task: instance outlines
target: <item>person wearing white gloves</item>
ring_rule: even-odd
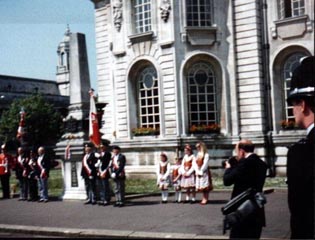
[[[115,194],[116,202],[113,207],[123,207],[125,202],[125,182],[126,178],[125,174],[125,170],[124,170],[126,162],[126,157],[122,154],[120,152],[121,150],[119,146],[113,146],[112,150],[113,156],[112,154],[111,174],[111,179],[112,177],[115,183],[115,188],[114,190]]]

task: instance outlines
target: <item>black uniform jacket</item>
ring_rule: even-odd
[[[109,165],[109,164],[111,160],[111,153],[107,151],[105,151],[103,156],[101,158],[100,156],[101,164],[101,171],[103,171],[110,166]],[[105,177],[106,179],[110,178],[110,175],[108,169]]]
[[[124,170],[126,162],[126,159],[124,155],[119,153],[117,163],[118,161],[118,166],[115,166],[114,164],[114,160],[112,163],[112,170],[111,168],[112,173],[115,173],[117,178],[125,178],[125,172]],[[113,156],[112,158],[113,160],[115,156]]]
[[[82,162],[81,176],[85,179],[90,177],[88,176],[91,176],[96,177],[97,173],[97,171],[95,165],[97,161],[97,159],[94,153],[92,153],[94,152],[90,153],[87,159],[87,161],[86,161],[88,166],[91,171],[91,174],[89,175],[87,170],[83,165],[83,161]],[[84,158],[86,154],[83,157],[83,158],[84,160]]]
[[[306,138],[301,140],[290,147],[287,156],[287,169],[288,191],[288,202],[291,215],[291,238],[300,238],[315,239],[314,230],[314,196],[315,192],[314,187],[314,170],[315,152],[314,148],[315,128],[313,128]]]

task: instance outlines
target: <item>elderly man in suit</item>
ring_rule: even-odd
[[[226,169],[224,175],[224,185],[228,186],[234,184],[232,194],[232,198],[236,197],[245,191],[250,188],[257,192],[262,192],[265,181],[267,169],[266,163],[259,158],[254,152],[254,147],[253,143],[249,140],[245,140],[245,139],[236,144],[235,151],[237,155],[236,160],[237,158],[238,163],[232,166],[230,164],[228,161],[224,164]],[[256,239],[260,237],[262,231],[262,227],[265,226],[265,217],[264,208],[260,208],[242,221],[232,226],[230,233],[230,238],[245,238]]]

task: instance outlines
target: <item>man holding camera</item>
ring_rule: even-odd
[[[231,160],[225,162],[225,171],[223,179],[224,185],[229,186],[234,184],[232,195],[232,199],[248,190],[248,189],[252,189],[256,192],[262,192],[265,181],[267,169],[267,165],[254,153],[254,146],[252,142],[248,140],[242,140],[236,144],[235,150],[237,163],[236,164],[235,159]],[[230,238],[252,238],[250,239],[260,238],[262,227],[265,226],[265,217],[264,208],[258,208],[243,219],[235,223],[231,227]]]

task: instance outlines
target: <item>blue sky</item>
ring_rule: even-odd
[[[68,24],[70,28],[71,32],[79,32],[85,34],[87,45],[88,56],[90,76],[92,87],[97,89],[96,76],[96,63],[94,9],[94,4],[89,0],[0,0],[0,75],[9,75],[50,80],[56,80],[57,47],[62,39]]]

